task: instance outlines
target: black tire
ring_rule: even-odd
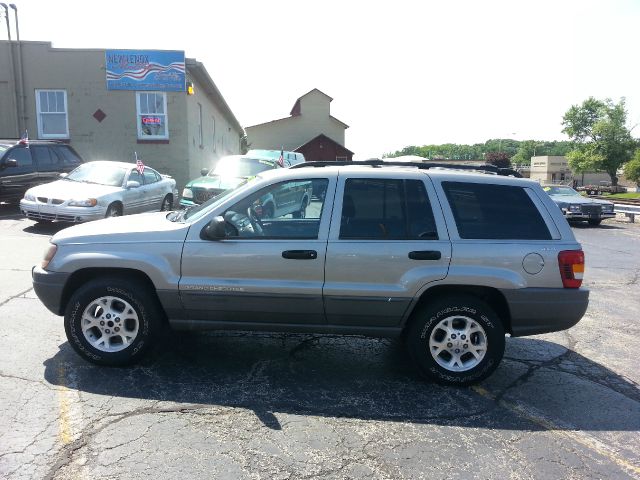
[[[292,213],[292,217],[298,219],[302,218],[306,218],[306,210],[308,205],[308,201],[307,197],[305,197],[302,202],[302,204],[300,210]]]
[[[598,226],[601,224],[602,220],[603,219],[589,219],[588,222],[589,225],[594,226]]]
[[[110,204],[106,211],[105,218],[122,216],[122,208],[120,204],[116,203],[111,203],[113,204]]]
[[[504,354],[505,342],[505,334],[503,325],[491,307],[477,297],[461,294],[448,296],[425,305],[414,312],[406,334],[407,347],[421,374],[427,378],[441,384],[457,386],[468,386],[479,382],[488,377],[498,366]],[[473,330],[474,326],[479,326],[481,331],[474,331],[468,335],[461,334],[463,325],[467,325]],[[459,364],[447,368],[441,364],[455,360],[454,355],[459,355]],[[479,361],[470,350],[481,351],[484,345],[484,353]],[[451,332],[445,333],[442,322],[450,321]],[[435,350],[438,346],[430,347],[431,339],[442,344],[442,349]]]
[[[162,202],[160,207],[160,211],[171,211],[173,208],[173,197],[171,194],[167,194],[164,198]]]
[[[91,280],[74,292],[66,308],[64,319],[64,325],[67,338],[70,344],[81,357],[95,364],[110,366],[121,366],[137,363],[154,344],[164,329],[164,314],[154,293],[147,287],[120,277],[107,277],[109,278]],[[124,341],[111,342],[114,338],[125,334],[128,327],[131,332],[132,317],[135,317],[136,332],[127,347]],[[103,334],[105,339],[109,338],[109,345],[104,345],[102,349],[92,345],[87,337],[96,337],[96,342],[103,338]],[[87,335],[83,331],[83,323],[86,327],[90,320],[95,320],[96,325],[87,329]],[[106,313],[108,311],[121,312],[122,318]],[[98,301],[106,297],[114,298],[103,303]],[[115,351],[104,351],[109,348],[121,350]],[[106,331],[114,336],[107,337]],[[115,328],[122,328],[116,333]],[[93,313],[84,314],[86,310]]]

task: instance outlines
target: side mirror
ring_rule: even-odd
[[[137,181],[129,180],[131,181],[127,181],[126,186],[127,189],[140,187],[140,183]]]
[[[206,239],[215,240],[221,240],[227,237],[225,227],[226,222],[222,216],[217,216],[212,219],[204,228],[201,236]]]
[[[66,178],[68,175],[68,173],[60,173],[59,176],[61,178]]]
[[[12,167],[17,167],[18,165],[18,163],[16,159],[9,159],[5,161],[2,166],[2,169]]]
[[[201,176],[207,176],[207,175],[209,171],[208,169],[204,168],[200,171]]]

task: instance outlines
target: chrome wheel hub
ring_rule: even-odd
[[[460,372],[469,370],[475,367],[483,360],[487,350],[487,334],[480,324],[471,318],[464,316],[451,316],[440,321],[432,331],[429,340],[429,351],[433,358],[441,367],[453,372]]]
[[[126,301],[120,298],[111,296],[104,296],[94,300],[86,307],[82,315],[81,326],[85,339],[95,348],[103,352],[118,352],[128,347],[136,339],[139,329],[139,320],[135,309]]]

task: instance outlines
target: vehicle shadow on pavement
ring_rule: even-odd
[[[20,211],[18,206],[16,204],[4,203],[0,203],[0,218],[6,218],[4,219],[11,218],[24,218]]]
[[[394,340],[324,335],[270,334],[249,334],[233,332],[217,332],[205,334],[172,334],[167,347],[145,359],[142,364],[127,368],[98,367],[84,361],[64,342],[56,355],[45,361],[45,380],[50,384],[97,395],[179,403],[181,408],[231,407],[251,409],[267,428],[279,430],[278,413],[358,419],[515,430],[562,429],[626,431],[640,431],[640,416],[632,412],[640,408],[640,391],[637,384],[558,344],[534,338],[508,339],[505,359],[493,376],[478,387],[467,388],[443,387],[423,380],[415,370],[400,341]]]
[[[60,231],[73,225],[72,223],[52,222],[42,222],[30,225],[23,229],[24,232],[34,234],[51,236]]]

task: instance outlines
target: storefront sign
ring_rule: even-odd
[[[186,86],[185,73],[185,57],[183,51],[131,50],[105,50],[106,80],[108,90],[167,91],[185,91]]]

